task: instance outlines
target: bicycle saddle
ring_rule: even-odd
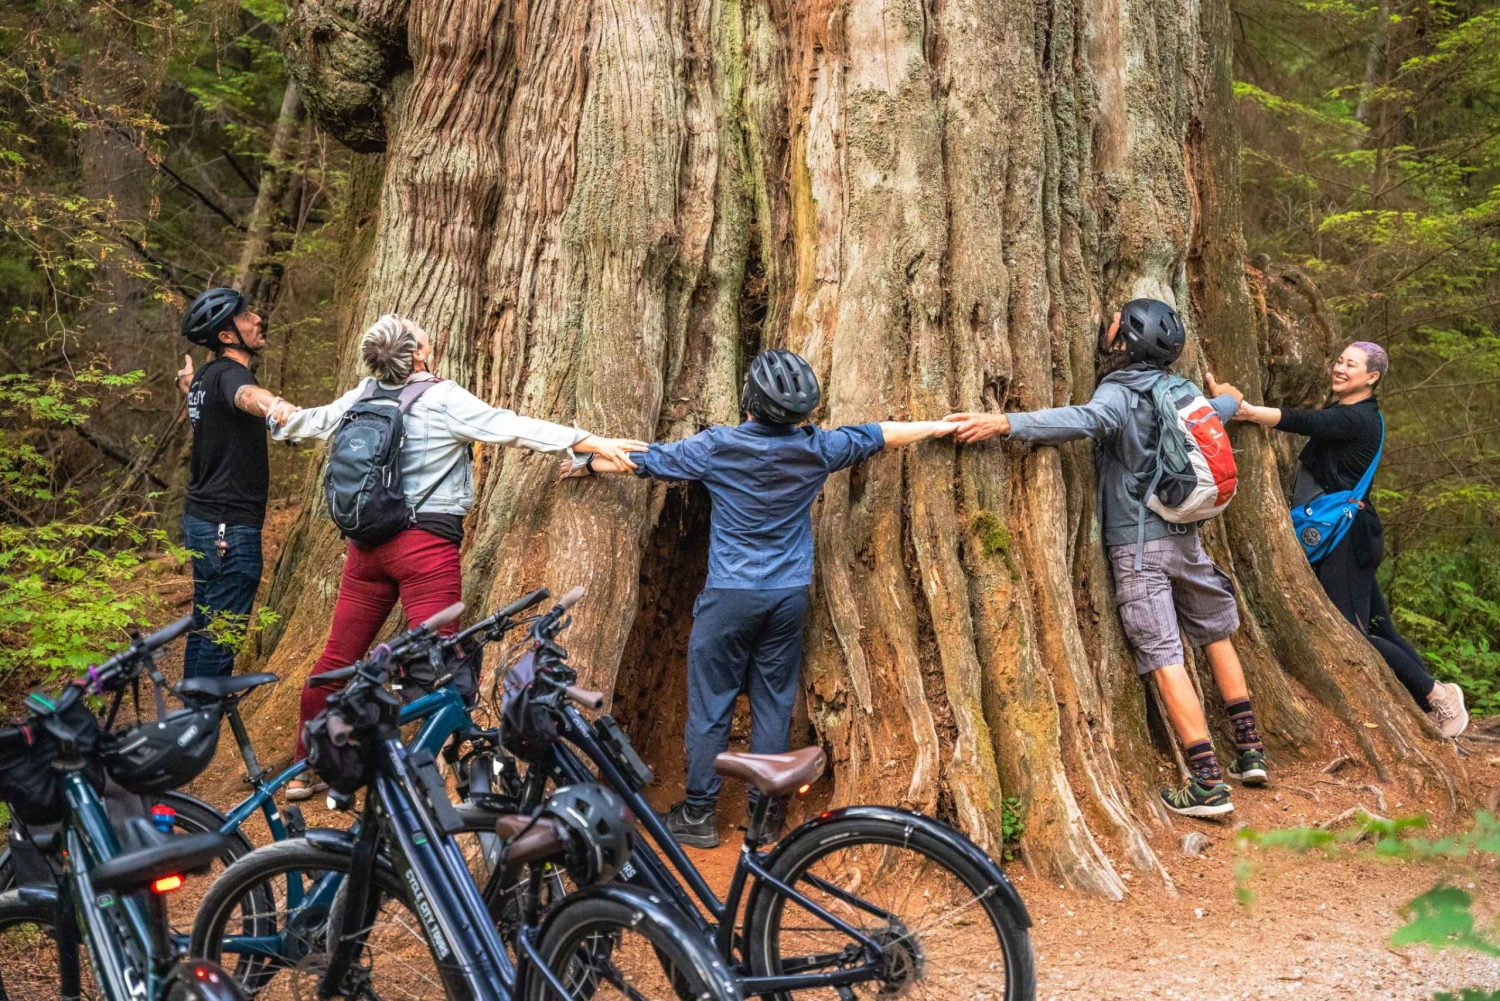
[[[563,851],[565,846],[562,833],[554,821],[540,817],[533,823],[532,818],[522,814],[509,814],[499,818],[495,825],[496,834],[506,842],[504,861],[511,864],[522,864],[552,857]]]
[[[200,677],[183,680],[174,687],[174,693],[180,696],[190,696],[210,700],[217,700],[279,680],[278,676],[270,673],[248,675],[217,677]]]
[[[716,755],[713,768],[720,776],[739,779],[768,795],[778,796],[797,791],[800,786],[813,782],[822,774],[826,763],[825,752],[819,747],[809,747],[781,754],[756,754],[727,752]]]

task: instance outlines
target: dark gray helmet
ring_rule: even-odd
[[[610,881],[627,862],[633,850],[635,838],[631,815],[622,799],[612,791],[596,784],[576,784],[557,789],[543,807],[542,816],[555,821],[563,832],[565,844],[565,862],[570,875],[579,886]]]
[[[1143,362],[1163,368],[1170,366],[1182,353],[1186,340],[1184,327],[1176,311],[1169,305],[1159,300],[1142,298],[1129,301],[1121,309],[1119,333],[1124,337],[1128,355],[1132,362]]]
[[[181,329],[182,335],[194,344],[215,349],[219,346],[218,333],[232,328],[233,318],[247,309],[248,305],[242,294],[235,289],[224,287],[218,287],[207,290],[195,298],[183,318]]]
[[[777,424],[796,424],[818,407],[821,397],[817,377],[808,362],[799,355],[786,349],[774,348],[760,352],[751,362],[741,397],[741,409],[755,417]]]
[[[199,775],[211,762],[217,747],[222,716],[218,706],[173,711],[161,720],[141,723],[128,731],[114,736],[103,753],[105,768],[114,780],[129,791],[146,796],[185,786]]]

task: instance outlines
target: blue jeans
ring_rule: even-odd
[[[696,814],[714,808],[723,782],[713,768],[714,758],[727,749],[735,702],[742,688],[748,688],[752,714],[751,753],[782,753],[789,749],[789,729],[800,684],[803,629],[809,598],[807,586],[769,590],[706,588],[696,599],[688,653],[688,719],[685,730],[687,766],[686,799]]]
[[[232,648],[212,641],[201,633],[213,615],[225,613],[243,617],[240,621],[247,624],[263,570],[261,529],[230,524],[223,527],[225,547],[221,555],[218,545],[220,525],[183,514],[184,545],[195,553],[192,561],[194,581],[193,606],[194,630],[188,637],[184,665],[184,678],[226,676],[232,673],[235,653]]]

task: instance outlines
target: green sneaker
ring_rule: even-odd
[[[1251,749],[1239,753],[1235,761],[1228,769],[1229,776],[1245,785],[1257,786],[1266,784],[1268,774],[1266,758],[1260,749]]]
[[[1206,785],[1194,779],[1178,790],[1162,789],[1161,796],[1167,808],[1181,815],[1195,817],[1209,817],[1223,815],[1233,812],[1229,786],[1222,782]]]

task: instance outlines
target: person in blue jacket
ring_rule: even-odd
[[[751,363],[741,397],[743,424],[713,426],[677,442],[651,444],[647,453],[635,455],[635,475],[668,481],[701,481],[711,497],[709,567],[705,587],[696,600],[688,654],[688,718],[685,735],[687,764],[686,797],[664,817],[668,829],[683,844],[710,849],[719,844],[715,808],[722,783],[713,768],[714,757],[727,749],[735,699],[747,686],[752,710],[751,754],[788,751],[790,724],[801,678],[803,631],[813,574],[812,506],[828,477],[888,449],[951,433],[956,425],[944,422],[880,422],[826,429],[801,423],[820,405],[818,378],[806,360],[787,349],[761,351]],[[563,466],[567,477],[632,471],[599,455]]]

